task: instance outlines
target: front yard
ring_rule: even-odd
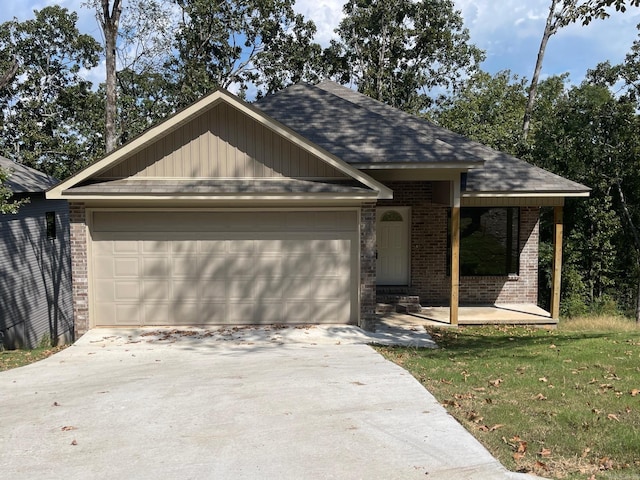
[[[378,348],[383,355],[407,369],[471,432],[509,469],[552,478],[591,479],[640,479],[640,331],[632,321],[616,318],[562,322],[558,330],[490,326],[429,330],[441,349]]]

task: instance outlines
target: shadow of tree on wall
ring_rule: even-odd
[[[33,198],[31,203],[23,206],[17,214],[1,218],[0,264],[2,268],[0,279],[0,330],[3,334],[5,348],[34,348],[41,344],[55,345],[73,340],[73,324],[71,294],[71,278],[68,212],[65,202],[54,202]],[[56,211],[56,238],[47,238],[45,211]]]

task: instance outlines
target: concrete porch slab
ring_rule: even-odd
[[[459,306],[459,325],[509,324],[514,325],[536,325],[553,326],[557,325],[557,319],[552,319],[550,313],[534,304],[496,304],[495,305]],[[444,326],[449,325],[450,308],[441,306],[426,306],[418,313],[391,313],[380,316],[380,321],[384,323],[403,325],[421,325]]]

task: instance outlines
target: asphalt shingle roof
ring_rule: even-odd
[[[5,183],[13,193],[39,193],[47,190],[58,183],[58,180],[34,169],[21,164],[16,163],[4,157],[0,157],[0,168],[10,171],[10,175],[8,179]]]
[[[578,194],[588,192],[589,188],[539,168],[505,153],[500,152],[420,118],[401,111],[331,81],[323,81],[316,85],[298,84],[257,101],[254,105],[270,116],[343,160],[360,168],[374,168],[383,166],[424,164],[425,167],[471,167],[468,173],[466,192],[481,193],[498,193]]]

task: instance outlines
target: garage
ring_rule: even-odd
[[[252,211],[241,210],[223,211],[96,210],[88,210],[90,238],[90,302],[94,326],[197,325],[251,324],[358,323],[358,210]]]

